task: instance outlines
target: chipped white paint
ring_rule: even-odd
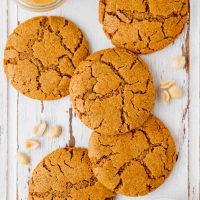
[[[1,66],[0,73],[0,174],[0,200],[11,200],[15,199],[24,200],[28,200],[28,182],[32,171],[37,164],[43,157],[56,148],[68,145],[74,145],[73,136],[76,141],[76,146],[82,146],[87,147],[90,131],[77,118],[75,114],[72,110],[70,101],[68,97],[62,99],[57,101],[43,102],[32,100],[25,97],[20,94],[8,84],[5,77]],[[179,157],[175,169],[170,177],[159,189],[147,196],[138,198],[131,198],[118,195],[117,200],[126,200],[130,199],[145,200],[154,200],[158,198],[170,198],[178,200],[199,200],[199,44],[200,4],[199,0],[190,0],[191,8],[190,29],[186,28],[185,32],[181,35],[175,43],[161,51],[150,55],[142,56],[149,66],[154,76],[155,81],[158,89],[160,82],[171,79],[175,80],[184,90],[184,95],[182,99],[171,101],[169,105],[162,104],[158,92],[154,113],[164,121],[171,131],[176,141]],[[0,58],[2,64],[3,56],[3,49],[7,37],[18,24],[31,17],[41,15],[60,15],[70,19],[78,24],[84,31],[86,36],[89,40],[91,47],[91,52],[112,46],[108,39],[106,38],[98,21],[98,0],[68,0],[62,7],[47,13],[33,13],[19,8],[12,2],[5,0],[0,0]],[[31,138],[34,138],[33,127],[39,120],[45,120],[51,125],[57,124],[63,126],[63,132],[60,138],[54,139],[50,139],[44,134],[40,139],[42,147],[28,153],[24,145],[24,141]],[[182,52],[190,62],[188,69],[188,73],[185,69],[179,70],[173,69],[171,65],[172,60],[175,56],[182,55]],[[29,167],[20,165],[14,160],[17,150],[26,152],[31,158],[31,163]]]

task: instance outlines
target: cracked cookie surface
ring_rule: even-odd
[[[81,62],[78,68],[75,72],[71,80],[70,87],[70,96],[74,108],[81,121],[90,128],[103,134],[108,134],[113,135],[121,133],[125,133],[133,129],[142,125],[147,120],[154,105],[155,97],[155,89],[151,74],[146,64],[133,53],[125,49],[115,48],[100,51],[89,56],[85,61]]]
[[[100,0],[99,9],[99,19],[107,36],[112,42],[115,46],[120,47],[126,48],[136,53],[147,54],[161,49],[172,43],[183,30],[188,18],[189,8],[189,4],[188,0],[180,0],[176,1],[172,0],[125,0]]]
[[[76,27],[76,25],[69,21],[61,17],[39,17],[33,18],[19,25],[10,36],[6,45],[4,57],[4,69],[7,77],[18,91],[31,98],[41,100],[52,100],[61,98],[69,94],[69,83],[74,71],[78,64],[88,56],[88,44],[80,29]]]
[[[106,188],[100,183],[98,182],[93,173],[87,150],[83,148],[62,148],[53,152],[44,158],[38,165],[33,172],[32,177],[29,183],[29,200],[53,200],[51,199],[60,200],[109,200],[114,200],[115,194]]]
[[[143,126],[131,132],[122,135],[110,136],[109,137],[96,132],[93,132],[89,142],[89,157],[92,163],[94,173],[99,181],[112,191],[129,196],[142,196],[154,190],[160,186],[170,174],[176,161],[176,149],[174,141],[169,131],[159,119],[153,116],[150,116]]]

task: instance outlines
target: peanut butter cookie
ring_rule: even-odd
[[[7,78],[11,81],[12,85],[20,92],[29,97],[40,100],[54,100],[68,95],[69,91],[69,83],[74,71],[78,64],[88,56],[88,43],[80,30],[71,22],[61,17],[35,17],[19,25],[9,37],[5,50],[4,67]]]
[[[177,37],[183,30],[188,18],[189,6],[188,0],[180,0],[178,1],[170,0],[115,0],[100,0],[99,13],[100,22],[103,26],[103,28],[108,38],[111,39],[112,43],[118,47],[123,47],[131,50],[136,53],[147,54],[161,49],[165,47],[175,40]]]
[[[154,190],[160,186],[170,174],[176,161],[176,149],[174,141],[169,131],[159,119],[151,115],[142,127],[122,135],[110,136],[109,137],[96,132],[93,133],[90,139],[89,146],[89,157],[91,160],[93,167],[93,172],[100,182],[112,191],[129,196],[139,196],[144,195]]]
[[[82,148],[62,148],[55,151],[44,158],[38,165],[35,169],[32,175],[29,185],[29,200],[50,200],[52,199],[67,200],[114,200],[114,193],[107,189],[100,183],[96,179],[92,171],[91,164],[89,159],[87,150]]]
[[[90,128],[103,134],[112,135],[121,133],[125,133],[137,127],[139,127],[147,120],[154,105],[155,95],[155,90],[151,74],[146,64],[133,53],[125,49],[115,48],[117,49],[109,49],[98,52],[89,56],[86,60],[81,63],[71,79],[70,88],[70,96],[74,108],[81,121]]]

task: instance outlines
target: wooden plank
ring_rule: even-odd
[[[189,181],[188,188],[189,200],[198,200],[200,197],[199,188],[200,186],[199,181],[199,165],[199,158],[200,125],[199,127],[200,121],[199,113],[200,97],[199,98],[200,90],[200,76],[199,78],[200,72],[200,43],[200,2],[197,0],[195,1],[191,1],[190,4],[190,47],[189,51],[190,55],[190,66],[189,70],[190,74],[190,81],[189,85],[190,85],[189,91],[190,91],[189,97],[190,101],[189,110],[189,138],[188,142],[189,148],[188,150],[189,154],[188,165]]]
[[[1,91],[6,91],[7,85],[3,72],[0,71],[0,76],[4,78],[0,85],[0,99],[4,100],[0,103],[0,116],[7,112],[7,103],[8,105],[8,119],[5,117],[0,123],[0,127],[4,127],[3,135],[1,131],[0,150],[0,155],[5,161],[2,168],[0,168],[0,172],[8,170],[8,179],[9,190],[6,197],[6,188],[4,179],[6,174],[0,174],[0,188],[3,188],[3,199],[13,200],[14,199],[26,200],[28,197],[28,181],[32,171],[38,162],[47,154],[56,148],[68,145],[73,146],[87,146],[91,130],[85,127],[76,116],[71,106],[71,103],[68,97],[62,99],[57,101],[45,102],[35,101],[27,98],[19,94],[9,84],[8,91],[8,102],[6,92]],[[170,177],[159,189],[147,196],[139,198],[129,198],[119,195],[117,199],[122,200],[130,199],[145,200],[150,200],[163,197],[185,200],[198,200],[199,194],[198,171],[199,157],[198,151],[199,139],[197,131],[199,128],[199,98],[198,94],[199,90],[199,66],[199,52],[196,47],[199,42],[199,4],[199,0],[193,0],[191,3],[190,45],[190,50],[187,44],[190,29],[186,28],[184,33],[180,36],[176,42],[163,50],[150,55],[142,56],[151,69],[157,86],[159,82],[170,79],[174,79],[184,90],[184,96],[181,100],[173,101],[167,106],[163,105],[160,100],[160,92],[158,92],[154,113],[164,121],[171,131],[176,141],[179,158],[175,168]],[[8,32],[10,33],[18,23],[34,16],[43,15],[61,15],[77,23],[84,32],[90,43],[91,48],[91,52],[110,47],[112,47],[110,41],[106,38],[98,21],[98,0],[89,0],[85,1],[69,1],[60,8],[46,13],[33,13],[19,8],[14,4],[10,2],[8,5]],[[33,126],[41,119],[47,121],[49,125],[58,124],[63,127],[63,134],[59,139],[53,140],[49,139],[44,135],[41,139],[41,148],[31,152],[27,152],[31,158],[31,165],[27,168],[14,162],[16,153],[19,150],[26,151],[24,147],[24,140],[34,137],[32,132]],[[177,71],[171,67],[171,60],[177,55],[185,54],[189,59],[189,50],[190,52],[190,64],[189,73],[186,69]],[[3,18],[0,16],[2,23],[6,28],[6,1],[0,1],[0,10]],[[1,142],[7,140],[6,131],[8,121],[8,169],[7,166],[6,157],[7,153],[6,148],[7,143]],[[4,45],[6,39],[5,35],[0,44]],[[0,56],[2,58],[3,52],[1,47]],[[4,34],[7,32],[3,30]]]
[[[10,200],[17,199],[17,180],[16,171],[17,165],[15,156],[18,149],[18,139],[17,135],[18,129],[18,124],[17,117],[18,109],[17,105],[18,99],[18,94],[16,90],[12,87],[11,87],[9,83],[8,88],[8,99],[7,103],[8,107],[8,154],[8,184],[9,188],[7,190],[7,199]],[[8,2],[8,25],[7,23],[8,29],[8,33],[10,34],[13,30],[13,28],[17,26],[18,22],[17,15],[18,11],[17,6],[10,1],[6,1]]]
[[[17,169],[17,173],[18,199],[28,199],[28,183],[32,171],[41,159],[42,158],[52,151],[60,147],[68,145],[69,137],[69,110],[71,106],[69,102],[69,98],[67,97],[60,100],[55,101],[43,102],[30,99],[20,94],[19,93],[18,106],[18,133],[19,149],[27,153],[31,157],[31,162],[28,168],[18,165]],[[48,123],[49,127],[57,124],[62,126],[63,130],[63,133],[59,139],[53,139],[55,140],[50,139],[45,135],[39,139],[41,143],[41,148],[35,150],[31,152],[27,152],[24,146],[24,141],[31,138],[34,138],[33,132],[33,128],[36,123],[42,119]],[[23,22],[31,17],[42,15],[39,13],[30,13],[19,8],[18,13],[18,19],[19,23]],[[58,13],[61,11],[58,9],[52,12]]]
[[[183,199],[187,199],[188,195],[187,189],[188,181],[187,175],[188,173],[187,169],[188,151],[187,152],[188,139],[187,135],[188,131],[188,123],[187,119],[188,113],[185,114],[185,110],[187,106],[188,102],[188,75],[186,70],[177,71],[170,67],[171,62],[174,56],[182,54],[182,47],[185,43],[187,31],[187,28],[185,31],[174,44],[167,48],[157,53],[146,56],[142,56],[151,68],[153,74],[157,85],[162,80],[175,79],[180,86],[182,86],[185,92],[184,98],[180,100],[172,102],[169,106],[165,106],[160,103],[159,93],[156,104],[155,112],[169,127],[175,137],[180,155],[178,162],[174,171],[171,177],[167,181],[164,185],[155,192],[146,197],[142,197],[143,200],[150,199],[154,199],[160,197],[169,197]],[[66,13],[65,16],[68,15],[79,23],[81,27],[85,28],[87,36],[90,40],[91,48],[93,52],[100,49],[107,48],[112,46],[105,36],[102,30],[100,25],[97,23],[98,19],[98,15],[95,10],[95,12],[91,12],[91,7],[96,8],[97,6],[97,2],[86,1],[85,7],[80,1],[78,7],[76,4],[76,14],[73,13],[72,8],[74,6],[73,2],[69,3],[65,9]],[[91,131],[81,124],[79,119],[74,118],[73,123],[73,128],[76,141],[77,146],[87,146],[88,139]],[[128,199],[125,197],[119,196],[118,200],[119,199]],[[184,114],[186,119],[182,121],[182,119]],[[180,187],[174,187],[177,183]],[[82,12],[86,13],[83,18]],[[175,115],[177,120],[172,117]],[[93,24],[90,26],[87,24]],[[93,34],[95,29],[95,35]],[[135,198],[127,198],[129,199],[133,199]],[[84,10],[88,8],[85,12]]]
[[[7,196],[7,169],[8,165],[7,160],[7,150],[8,152],[7,144],[8,140],[7,133],[7,89],[7,83],[6,79],[4,75],[3,69],[1,66],[0,73],[0,117],[1,115],[0,124],[0,159],[1,163],[0,168],[0,184],[1,198],[6,200]],[[1,36],[0,45],[0,58],[1,64],[3,61],[3,56],[4,52],[3,51],[7,37],[7,22],[8,18],[7,13],[7,2],[5,1],[0,1],[0,22],[2,29],[1,27],[0,38]]]

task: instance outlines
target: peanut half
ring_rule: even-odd
[[[60,136],[62,132],[62,128],[59,126],[57,125],[49,129],[48,134],[47,132],[48,137],[52,138],[56,138]]]
[[[29,139],[25,141],[25,147],[29,150],[38,148],[40,144],[40,142],[36,140],[30,139]]]
[[[160,83],[160,88],[163,89],[168,89],[174,85],[175,83],[175,81],[173,80],[168,80]]]
[[[185,56],[178,56],[174,58],[172,62],[172,64],[173,68],[177,69],[181,69],[184,68],[185,64],[186,64],[186,60]]]
[[[162,100],[164,104],[168,104],[170,100],[170,96],[168,92],[169,91],[164,90],[161,94]]]
[[[169,90],[168,90],[171,97],[171,98],[176,99],[181,98],[183,96],[183,92],[181,88],[175,85],[171,87],[170,86]]]
[[[46,122],[39,122],[34,128],[34,133],[36,136],[41,137],[44,133],[47,127],[47,126]]]
[[[27,165],[29,164],[30,160],[29,155],[28,157],[25,153],[21,152],[18,152],[16,156],[17,161],[22,164]]]

